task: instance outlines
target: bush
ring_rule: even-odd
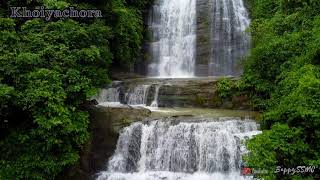
[[[38,19],[28,20],[24,19],[16,20],[0,17],[0,119],[8,121],[8,127],[0,132],[0,179],[52,179],[66,168],[73,165],[77,162],[83,145],[89,139],[88,127],[89,123],[88,114],[83,107],[87,99],[95,95],[96,89],[110,82],[108,78],[108,70],[112,62],[119,62],[123,64],[133,64],[139,52],[143,36],[143,27],[141,12],[148,1],[144,0],[127,2],[120,0],[105,1],[97,0],[92,2],[84,0],[74,1],[37,1],[19,2],[15,0],[5,1],[5,7],[11,5],[28,6],[32,7],[42,5],[49,7],[63,8],[71,5],[79,7],[89,7],[102,9],[105,13],[104,18],[92,20],[70,19],[56,20],[48,22]],[[6,10],[1,7],[0,15],[4,15]]]
[[[247,161],[252,168],[269,170],[269,174],[258,174],[259,177],[266,179],[316,179],[320,177],[319,171],[312,174],[297,174],[294,176],[285,176],[273,173],[276,166],[291,168],[303,165],[312,165],[320,167],[320,157],[318,151],[320,148],[320,120],[320,96],[319,92],[320,86],[320,79],[319,54],[320,50],[319,17],[319,1],[290,1],[286,0],[274,1],[250,0],[254,19],[250,29],[252,33],[254,45],[250,55],[246,61],[245,70],[242,79],[245,91],[250,92],[251,96],[259,109],[264,110],[262,122],[262,126],[265,130],[262,134],[257,136],[248,143],[248,148],[250,151]],[[273,12],[267,16],[263,13],[268,11]]]

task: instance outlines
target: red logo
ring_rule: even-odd
[[[244,175],[248,175],[252,174],[252,169],[247,167],[245,167],[241,169],[241,174]]]

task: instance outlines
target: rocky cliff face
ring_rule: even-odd
[[[217,91],[217,86],[218,78],[204,78],[182,79],[146,79],[142,78],[140,79],[133,79],[121,81],[114,84],[113,87],[119,89],[119,95],[121,103],[128,103],[126,98],[128,94],[132,93],[135,88],[139,86],[148,86],[146,94],[146,105],[151,105],[154,100],[157,86],[159,88],[157,102],[159,107],[177,107],[210,108],[239,109],[242,110],[244,109],[249,110],[251,109],[250,101],[246,96],[242,95],[234,95],[228,98],[220,98]],[[238,79],[232,78],[236,81]]]
[[[196,50],[196,64],[195,75],[198,76],[208,76],[208,68],[210,53],[210,29],[209,8],[209,1],[207,0],[197,0],[196,6],[197,20],[197,36],[196,45],[197,43]]]

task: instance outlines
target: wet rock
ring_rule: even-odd
[[[154,79],[150,78],[132,79],[124,81],[120,84],[116,85],[120,90],[120,103],[126,103],[125,95],[132,91],[135,87],[146,85],[148,86],[146,96],[146,103],[149,107],[154,100],[155,96],[156,88],[160,86],[158,93],[158,101],[157,103],[159,107],[172,107],[205,108],[216,108],[235,109],[248,110],[252,109],[249,98],[244,95],[233,95],[233,97],[221,99],[217,91],[217,84],[218,78],[214,78],[210,77],[211,78],[177,79]],[[231,78],[236,81],[238,78]]]

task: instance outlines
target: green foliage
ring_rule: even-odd
[[[260,174],[257,176],[267,179],[299,179],[304,178],[315,179],[320,177],[318,173],[308,174],[298,174],[294,176],[283,176],[273,173],[276,166],[280,166],[289,168],[296,167],[300,165],[314,165],[320,167],[320,157],[319,153],[320,145],[320,111],[319,113],[320,105],[320,69],[319,64],[320,40],[320,10],[320,5],[319,1],[307,0],[296,1],[282,0],[273,1],[255,0],[250,0],[251,8],[254,19],[250,28],[253,38],[253,42],[254,46],[245,64],[245,71],[242,79],[245,91],[250,92],[256,107],[265,111],[262,121],[262,127],[267,130],[262,134],[257,136],[248,143],[248,148],[251,152],[247,159],[251,167],[258,169],[264,169],[269,170],[269,174]],[[270,10],[271,14],[265,15]]]
[[[145,9],[153,0],[140,0],[136,1],[128,0],[114,0],[107,3],[107,11],[112,13],[112,17],[109,18],[110,24],[113,28],[114,36],[111,42],[111,47],[114,54],[115,60],[113,64],[124,68],[132,66],[135,61],[137,56],[141,53],[140,49],[143,38],[145,34],[145,28],[143,22],[142,15]]]
[[[221,78],[223,79],[219,79],[219,81],[217,83],[217,91],[220,98],[226,98],[231,96],[232,92],[231,89],[232,91],[233,85],[233,81],[227,78]]]
[[[93,88],[97,88],[107,82],[107,68],[111,57],[108,47],[109,29],[101,25],[93,34],[92,29],[98,26],[98,22],[91,25],[83,25],[71,20],[46,23],[39,20],[32,20],[21,26],[21,31],[15,32],[8,25],[1,32],[1,42],[8,45],[2,46],[0,58],[0,73],[2,78],[1,93],[1,109],[8,113],[1,114],[2,118],[8,118],[11,128],[6,136],[1,142],[1,166],[0,175],[1,179],[47,179],[48,176],[53,177],[67,166],[76,162],[81,145],[88,140],[88,114],[79,109],[81,105],[88,98],[87,94]],[[18,119],[20,114],[15,114],[16,110],[28,116]],[[103,35],[99,41],[95,41],[96,33]],[[8,24],[12,25],[12,20],[0,19]]]
[[[217,85],[217,92],[219,97],[223,99],[226,98],[232,98],[232,95],[236,95],[240,93],[244,93],[242,91],[242,82],[234,79],[226,78],[222,78],[218,80]]]
[[[112,62],[123,64],[132,65],[139,52],[143,36],[142,10],[150,1],[145,0],[133,1],[112,0],[108,1],[97,0],[93,2],[84,0],[72,1],[42,0],[22,3],[15,0],[6,1],[5,7],[11,5],[27,5],[34,6],[43,5],[49,8],[64,8],[70,5],[78,7],[89,7],[102,9],[104,18],[91,20],[71,19],[48,21],[37,19],[28,20],[24,19],[16,20],[3,17],[5,10],[1,6],[0,29],[0,120],[6,120],[10,123],[8,129],[1,129],[0,136],[0,179],[52,179],[66,168],[75,164],[78,160],[82,146],[89,139],[88,126],[89,122],[88,115],[83,106],[87,99],[94,95],[97,88],[109,83],[108,70]]]
[[[142,34],[143,28],[142,24],[142,20],[140,16],[136,10],[127,8],[118,7],[112,11],[116,14],[116,15],[118,19],[117,23],[114,28],[115,33],[115,37],[113,42],[113,46],[117,49],[115,49],[115,57],[119,62],[121,64],[128,65],[133,64],[134,60],[133,57],[137,57],[137,56],[140,51],[140,45],[143,37]]]
[[[205,98],[199,95],[196,95],[195,98],[195,103],[200,106],[204,106],[206,102]]]
[[[70,4],[65,1],[61,0],[43,0],[43,4],[48,8],[53,9],[63,9],[69,6]]]
[[[126,1],[129,5],[137,8],[138,9],[144,9],[144,8],[149,5],[154,1],[152,0],[126,0]]]
[[[273,95],[273,104],[265,115],[265,123],[269,125],[274,123],[272,121],[281,122],[287,122],[291,126],[301,126],[307,128],[313,128],[318,127],[320,120],[320,115],[319,111],[320,107],[320,73],[319,68],[312,65],[306,65],[296,70],[285,73],[285,78],[281,81],[278,84],[276,91]]]
[[[247,147],[252,150],[255,149],[244,159],[249,162],[249,166],[257,170],[265,170],[270,173],[264,174],[263,178],[267,180],[280,179],[289,179],[291,178],[280,173],[274,173],[277,166],[286,167],[296,167],[297,162],[301,163],[308,158],[309,145],[304,142],[303,135],[303,130],[299,128],[289,128],[288,125],[282,124],[276,124],[269,130],[264,131],[262,135],[259,135],[255,137],[247,143]],[[301,156],[297,156],[298,153]]]
[[[268,18],[273,16],[279,7],[278,8],[279,1],[277,0],[249,0],[249,4],[250,6],[249,10],[251,11],[250,13],[251,17],[255,19],[262,18]]]

